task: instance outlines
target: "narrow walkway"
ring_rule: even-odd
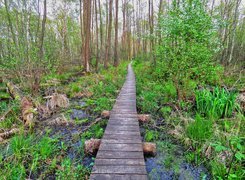
[[[126,80],[117,99],[112,111],[98,152],[96,158],[95,162],[90,179],[103,180],[109,180],[113,179],[118,180],[147,180],[147,175],[143,153],[142,144],[137,116],[136,105],[136,98],[135,77],[130,63],[128,67],[128,72]]]

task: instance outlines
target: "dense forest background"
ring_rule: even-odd
[[[151,60],[156,64],[159,47],[168,47],[175,53],[188,45],[183,43],[201,42],[207,44],[207,50],[211,51],[208,58],[216,62],[227,66],[231,64],[236,65],[244,63],[244,3],[240,0],[232,0],[220,1],[216,0],[196,1],[166,1],[162,0],[158,1],[145,0],[133,1],[128,0],[122,1],[58,1],[26,0],[22,1],[2,0],[0,3],[1,22],[0,26],[1,30],[0,52],[2,73],[10,77],[14,76],[21,81],[25,78],[25,83],[28,83],[35,92],[43,74],[56,70],[60,72],[72,65],[84,65],[84,71],[91,71],[100,69],[103,63],[105,68],[110,64],[118,65],[119,59],[130,59],[142,55],[146,56],[145,59]],[[165,61],[161,57],[158,61]],[[198,49],[202,52],[202,48],[195,47]]]
[[[164,170],[171,168],[177,178],[181,173],[179,168],[182,161],[191,163],[196,168],[204,164],[208,172],[197,176],[203,179],[243,179],[245,175],[244,166],[244,157],[245,66],[245,0],[239,0],[0,0],[0,178],[7,179],[29,179],[57,177],[59,179],[88,179],[94,159],[90,158],[87,165],[88,158],[84,150],[84,141],[93,138],[102,138],[107,121],[101,115],[102,111],[111,109],[118,93],[125,79],[127,65],[131,60],[136,75],[137,83],[137,113],[151,114],[151,120],[146,124],[141,125],[143,140],[157,144],[158,154],[155,158],[160,158]],[[155,169],[147,173],[152,180],[162,173]],[[176,149],[183,151],[181,157],[175,153]]]

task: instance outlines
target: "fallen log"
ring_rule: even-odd
[[[23,95],[22,96],[21,92],[18,87],[14,85],[11,81],[7,81],[6,79],[2,80],[5,82],[8,89],[8,91],[12,97],[13,98],[20,101],[22,99]]]
[[[2,133],[0,133],[0,142],[4,141],[3,140],[8,138],[19,132],[19,129],[15,128],[14,128],[10,130]]]
[[[97,155],[96,154],[99,149],[99,147],[101,143],[101,139],[95,139],[91,138],[93,139],[87,140],[85,141],[85,145],[84,150],[85,154],[93,155]],[[144,154],[144,155],[151,156],[155,156],[156,154],[156,144],[154,143],[147,142],[143,142],[142,145],[143,150]]]
[[[21,100],[21,108],[22,118],[24,122],[24,124],[28,126],[32,126],[34,123],[34,114],[36,113],[36,109],[35,111],[33,103],[29,98],[25,97],[23,97]]]

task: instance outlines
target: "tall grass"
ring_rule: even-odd
[[[213,127],[212,129],[213,123],[213,121],[209,120],[207,120],[203,118],[199,115],[197,113],[195,120],[195,121],[190,124],[189,125],[186,130],[187,136],[193,140],[195,140],[199,142],[204,141],[208,139],[212,136],[213,132]]]
[[[196,99],[196,104],[197,112],[202,115],[206,117],[214,118],[218,118],[231,117],[233,112],[234,112],[235,108],[238,108],[238,104],[236,102],[236,93],[227,91],[223,88],[216,88],[212,91],[206,89],[199,91],[197,91],[195,95]]]

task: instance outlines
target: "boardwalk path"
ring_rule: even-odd
[[[147,176],[144,159],[138,121],[137,117],[136,104],[136,98],[135,77],[130,63],[128,67],[128,72],[126,80],[117,99],[112,111],[98,152],[96,158],[95,162],[90,179],[103,180],[103,179],[128,180],[146,180]]]

